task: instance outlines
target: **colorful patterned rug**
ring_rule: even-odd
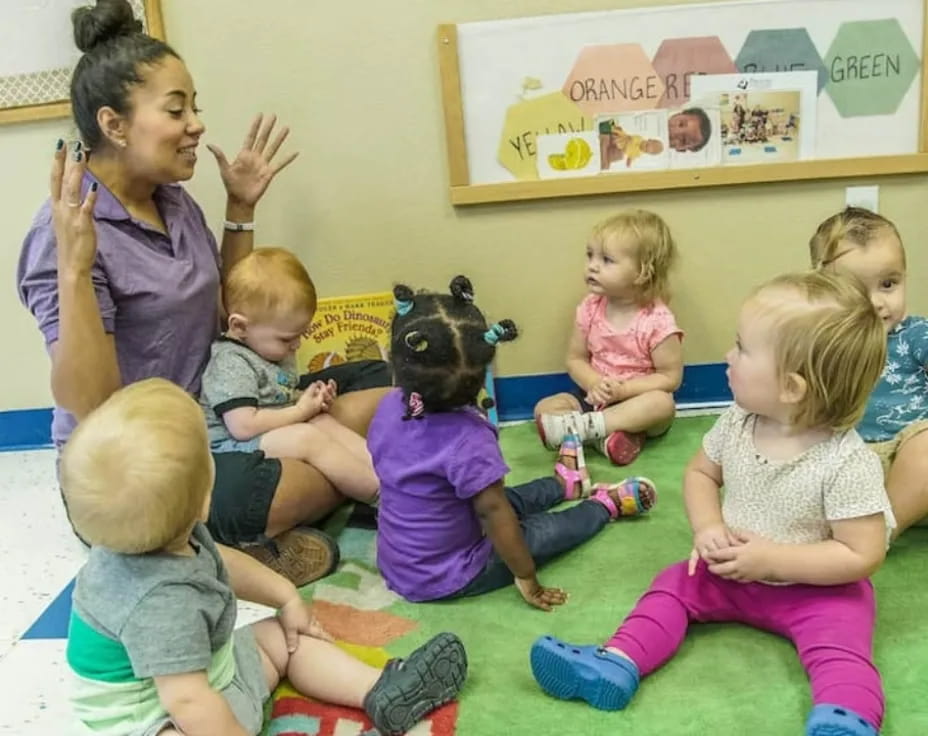
[[[420,625],[416,620],[387,610],[402,600],[387,589],[375,566],[375,532],[366,529],[344,528],[338,536],[342,562],[335,574],[303,590],[304,597],[312,601],[314,614],[342,648],[371,665],[382,667],[391,655],[386,647],[399,640],[412,640]],[[286,682],[273,693],[268,722],[262,736],[353,736],[372,728],[371,722],[361,710],[322,703],[300,695]],[[459,704],[452,702],[434,712],[410,732],[411,736],[449,736],[454,733]],[[392,655],[402,655],[418,645],[419,641],[397,649]],[[328,525],[329,529],[343,522],[341,518]],[[437,632],[422,633],[423,640]]]
[[[558,701],[543,695],[532,677],[528,660],[530,645],[541,634],[552,633],[576,643],[605,642],[659,570],[689,554],[691,538],[681,498],[682,473],[715,417],[697,417],[678,420],[667,435],[648,444],[639,459],[623,473],[593,452],[586,453],[594,481],[617,481],[623,474],[648,476],[658,485],[659,502],[648,518],[611,524],[588,543],[545,566],[539,574],[543,583],[565,587],[571,596],[567,604],[550,615],[527,607],[512,586],[484,596],[443,603],[409,604],[386,590],[374,563],[374,532],[344,526],[347,509],[326,528],[338,533],[343,560],[337,573],[303,590],[324,625],[351,651],[372,664],[382,664],[388,656],[403,656],[440,631],[452,631],[463,639],[471,668],[459,702],[446,706],[411,732],[416,736],[489,736],[497,734],[633,734],[637,736],[702,736],[707,733],[758,734],[765,736],[798,735],[811,705],[808,682],[792,644],[781,638],[736,624],[695,625],[673,661],[645,680],[631,705],[622,712],[600,712],[582,703]],[[894,545],[875,579],[879,615],[874,649],[888,698],[883,736],[928,735],[928,702],[923,695],[928,658],[924,572],[928,565],[928,529],[911,529]],[[284,686],[278,689],[270,703],[265,736],[355,736],[370,727],[362,712],[312,702]],[[512,471],[506,482],[519,483],[550,473],[554,455],[542,448],[531,424],[503,429],[500,443]]]

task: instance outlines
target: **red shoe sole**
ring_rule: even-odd
[[[640,453],[644,443],[644,435],[640,433],[631,434],[621,431],[615,431],[606,440],[606,453],[611,462],[619,467],[632,463]]]

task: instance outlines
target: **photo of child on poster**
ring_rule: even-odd
[[[696,168],[721,164],[721,133],[720,116],[716,100],[713,105],[691,104],[680,110],[654,110],[598,116],[595,123],[599,138],[599,171],[615,173],[626,171],[658,170],[672,168]]]
[[[717,101],[713,100],[708,104],[704,101],[691,101],[685,108],[668,112],[667,127],[670,150],[670,168],[695,168],[720,165],[722,161],[721,148],[721,119]]]
[[[669,165],[666,115],[658,111],[653,112],[631,113],[597,118],[597,124],[599,139],[599,171],[645,170],[666,169]]]
[[[767,161],[798,161],[800,152],[799,139],[801,93],[795,90],[785,91],[739,91],[720,94],[719,101],[722,118],[723,164],[756,163]]]

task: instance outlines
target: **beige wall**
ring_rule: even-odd
[[[289,146],[302,154],[273,187],[259,212],[259,242],[288,246],[303,256],[323,294],[352,293],[381,289],[402,278],[414,286],[442,287],[459,271],[473,277],[480,304],[492,318],[513,317],[523,330],[523,338],[501,350],[497,371],[502,375],[558,371],[574,306],[581,295],[584,239],[592,223],[623,206],[648,206],[667,218],[683,252],[672,305],[687,333],[686,362],[719,361],[730,342],[738,302],[751,285],[775,272],[805,266],[805,243],[817,222],[843,205],[845,181],[817,182],[484,206],[456,210],[448,204],[446,163],[435,44],[436,24],[495,18],[505,14],[496,0],[423,0],[322,3],[303,0],[162,0],[168,38],[191,67],[208,128],[206,139],[232,153],[255,111],[276,111],[293,129]],[[0,310],[9,317],[1,353],[0,409],[49,405],[47,361],[38,332],[15,296],[13,282],[20,241],[46,190],[47,164],[56,137],[70,128],[66,121],[0,127],[0,161],[4,162],[0,260]],[[928,224],[924,176],[881,179],[881,211],[897,222],[908,244],[911,272],[928,274],[928,257],[920,239]],[[197,175],[189,186],[214,223],[222,217],[222,190],[211,155],[203,148]],[[528,15],[659,3],[639,0],[521,0],[516,14]],[[928,312],[928,301],[913,278],[909,299],[913,311]]]

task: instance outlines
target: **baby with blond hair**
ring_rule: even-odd
[[[578,307],[566,354],[567,371],[579,390],[575,393],[562,393],[544,398],[535,406],[535,420],[543,443],[552,450],[565,443],[591,443],[617,465],[628,465],[639,455],[646,438],[661,435],[670,427],[675,414],[674,391],[681,385],[683,369],[682,332],[666,302],[669,298],[669,274],[676,257],[676,245],[667,224],[656,214],[642,210],[626,210],[597,224],[587,240],[585,278],[588,293]],[[581,471],[567,454],[574,451],[568,446],[558,462],[561,472]]]
[[[894,521],[878,460],[854,429],[883,366],[886,350],[883,323],[859,282],[829,274],[812,272],[777,277],[758,288],[742,306],[734,348],[727,355],[729,383],[736,403],[719,417],[685,472],[683,495],[693,535],[691,557],[661,571],[612,637],[602,646],[573,646],[548,635],[537,640],[530,653],[533,672],[542,689],[557,698],[582,698],[598,709],[622,710],[638,690],[639,681],[669,661],[683,642],[691,623],[741,622],[791,639],[809,676],[814,704],[805,726],[806,736],[875,736],[881,725],[884,709],[883,688],[872,656],[876,601],[870,577],[882,563]]]
[[[300,377],[294,357],[316,311],[317,299],[314,284],[300,261],[289,251],[279,248],[258,248],[234,265],[223,285],[223,302],[228,315],[227,331],[212,346],[210,360],[203,375],[200,401],[208,422],[211,445],[213,452],[264,452],[268,457],[301,459],[317,468],[340,491],[351,498],[368,503],[375,501],[379,485],[363,438],[327,413],[338,392],[334,381],[307,383],[307,376]]]
[[[209,507],[213,469],[205,425],[197,403],[180,388],[163,379],[149,379],[121,389],[78,425],[62,455],[61,482],[76,531],[93,546],[76,579],[66,657],[76,679],[73,700],[78,720],[95,733],[141,736],[255,735],[262,729],[264,701],[284,676],[298,691],[317,699],[364,709],[382,734],[405,733],[428,712],[456,696],[466,675],[466,655],[460,641],[452,634],[440,634],[412,653],[406,661],[395,660],[379,671],[338,648],[312,618],[295,585],[242,552],[215,544],[203,523]],[[280,609],[278,615],[236,630],[236,596]]]

